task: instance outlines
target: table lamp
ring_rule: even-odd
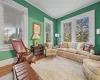
[[[38,33],[34,33],[32,37],[33,40],[34,38],[34,43],[33,41],[34,45],[34,46],[38,46],[38,40],[40,37]]]

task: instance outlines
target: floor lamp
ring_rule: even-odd
[[[57,33],[55,34],[56,40],[56,46],[57,44],[57,38],[59,38],[59,34]]]

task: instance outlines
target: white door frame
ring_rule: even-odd
[[[46,43],[46,32],[45,27],[46,29],[46,23],[45,25],[46,22],[50,24],[51,24],[51,42],[53,45],[53,21],[50,20],[46,18],[44,18],[44,43]]]

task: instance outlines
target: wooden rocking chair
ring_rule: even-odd
[[[33,53],[31,53],[31,51],[27,48],[25,46],[22,40],[18,40],[12,39],[11,42],[14,50],[18,59],[17,63],[22,63],[20,62],[28,61],[29,63],[32,62],[33,57]],[[28,52],[28,50],[29,50],[29,51]]]

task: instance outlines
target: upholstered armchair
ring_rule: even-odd
[[[48,56],[52,55],[56,56],[57,49],[54,49],[51,43],[50,42],[46,42],[45,45],[46,54],[45,52],[46,56]]]

